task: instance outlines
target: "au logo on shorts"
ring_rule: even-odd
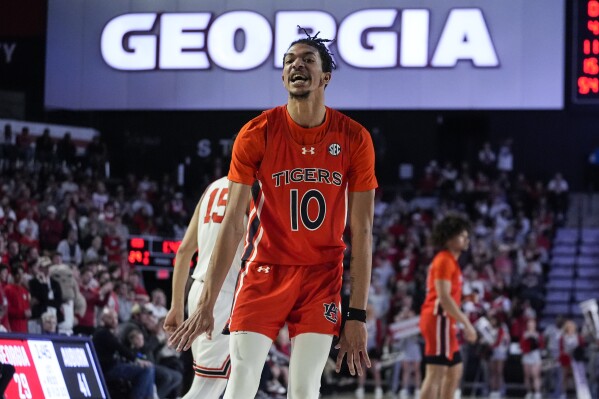
[[[337,320],[338,310],[337,305],[333,302],[329,303],[331,304],[323,304],[325,309],[324,314],[325,318],[329,321],[336,324],[338,319]]]

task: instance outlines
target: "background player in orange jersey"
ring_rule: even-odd
[[[288,398],[318,399],[321,377],[334,335],[339,335],[337,370],[345,357],[351,373],[363,374],[362,364],[370,365],[367,352],[366,308],[371,269],[374,190],[377,186],[374,170],[374,150],[369,133],[360,124],[324,105],[324,90],[330,81],[334,62],[322,39],[316,35],[292,43],[285,54],[282,81],[288,93],[287,104],[264,112],[243,127],[235,141],[229,175],[229,201],[197,309],[172,335],[170,342],[180,350],[189,347],[195,338],[204,333],[211,337],[214,326],[214,303],[231,264],[237,243],[244,233],[245,198],[251,191],[252,201],[243,257],[229,325],[231,333],[230,348],[232,370],[224,399],[254,398],[266,356],[281,327],[287,323],[292,344],[289,371]],[[350,308],[342,310],[347,321],[340,335],[341,315],[340,298],[344,245],[342,237],[348,215],[352,236]]]
[[[425,341],[425,354],[426,374],[420,392],[420,399],[453,398],[461,378],[463,370],[456,333],[456,321],[464,324],[464,336],[467,341],[474,342],[477,335],[475,330],[468,318],[460,309],[462,290],[462,274],[457,260],[462,252],[468,248],[470,223],[465,219],[456,215],[448,215],[435,226],[432,236],[433,243],[436,247],[441,249],[431,263],[427,278],[427,293],[425,301],[421,308],[420,323],[420,329]]]
[[[171,307],[165,319],[164,326],[166,332],[172,333],[183,323],[184,311],[184,294],[191,258],[197,249],[198,253],[197,262],[192,276],[193,280],[188,297],[188,313],[192,314],[196,307],[203,286],[208,265],[224,215],[228,196],[228,180],[224,176],[208,186],[197,205],[177,254],[172,284],[173,288]],[[214,308],[216,333],[209,339],[204,335],[197,337],[191,345],[194,362],[194,380],[184,399],[202,398],[207,399],[218,399],[224,390],[230,373],[229,336],[221,333],[227,321],[233,299],[233,294],[240,265],[243,246],[240,242],[231,267],[226,277]]]

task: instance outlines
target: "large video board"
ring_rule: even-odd
[[[563,105],[565,10],[563,0],[511,0],[491,1],[469,0],[375,0],[358,2],[305,0],[301,2],[266,0],[248,2],[243,0],[188,2],[167,2],[154,0],[113,1],[95,0],[49,0],[45,105],[50,108],[102,110],[161,109],[167,110],[264,109],[287,101],[281,81],[282,57],[291,41],[305,36],[298,25],[321,37],[335,39],[329,47],[338,65],[326,94],[328,105],[342,109],[560,109]]]

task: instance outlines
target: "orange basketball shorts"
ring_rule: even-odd
[[[425,357],[443,357],[451,361],[455,353],[459,351],[459,344],[457,338],[457,330],[455,320],[448,316],[439,314],[437,315],[426,312],[420,315],[419,327],[422,335],[425,341]]]
[[[229,326],[229,331],[249,331],[263,334],[275,340],[281,328],[287,323],[290,339],[302,333],[316,333],[338,335],[341,323],[340,292],[342,281],[342,266],[340,262],[306,266],[268,265],[247,262],[239,274]]]

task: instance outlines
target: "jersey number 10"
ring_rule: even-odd
[[[299,223],[298,219],[301,219],[303,225],[309,230],[317,230],[322,224],[326,214],[326,204],[325,199],[322,193],[315,189],[308,190],[302,197],[298,203],[299,198],[298,189],[291,189],[290,192],[291,231],[298,231],[299,227]],[[316,201],[318,207],[318,211],[315,218],[311,218],[308,212],[308,208],[312,200]]]

